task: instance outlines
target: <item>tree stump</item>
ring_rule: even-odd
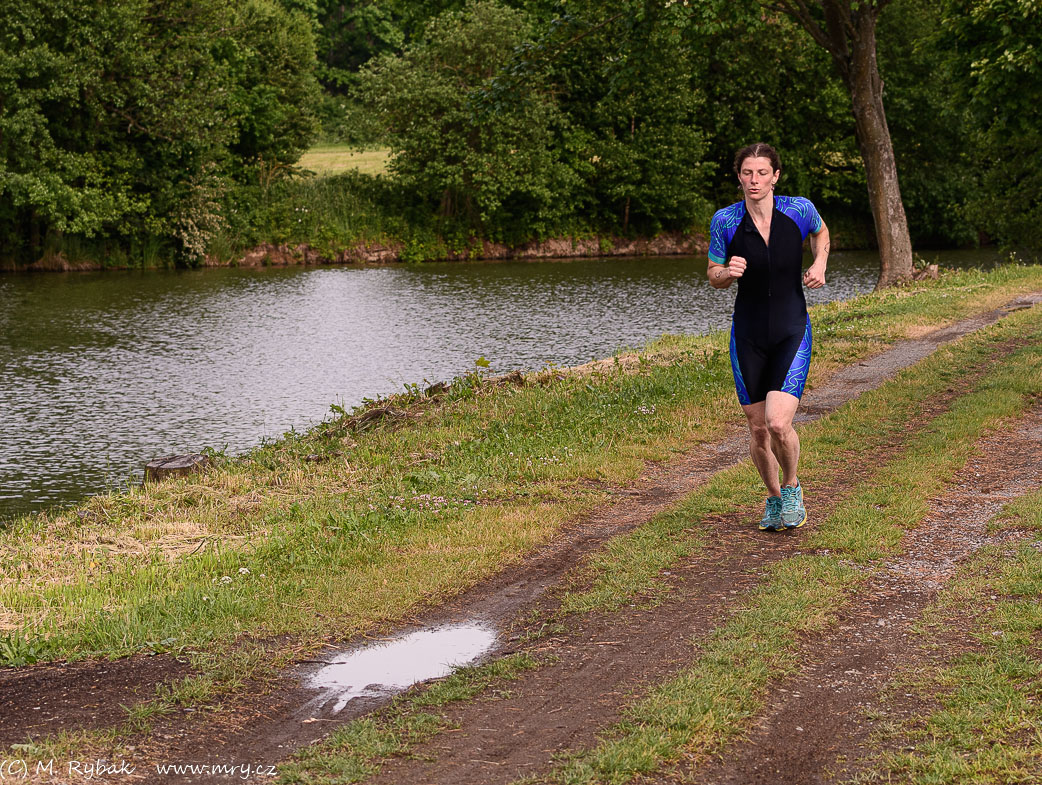
[[[936,280],[939,276],[939,268],[938,264],[930,264],[923,268],[913,272],[913,279],[918,280],[931,279]]]
[[[144,481],[154,481],[173,476],[185,476],[208,467],[210,460],[205,454],[197,454],[177,455],[153,459],[145,465]]]

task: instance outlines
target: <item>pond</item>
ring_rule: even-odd
[[[0,520],[140,480],[143,463],[154,457],[210,447],[236,453],[293,429],[302,430],[328,416],[331,404],[347,406],[401,390],[404,384],[446,380],[474,369],[479,357],[487,358],[493,372],[579,364],[672,333],[701,333],[727,327],[735,290],[714,291],[706,282],[704,257],[479,263],[446,263],[376,268],[211,269],[187,271],[7,274],[0,281]],[[828,287],[808,294],[810,303],[847,298],[873,288],[879,261],[872,253],[836,252],[830,260]],[[985,252],[943,252],[945,266],[991,265],[998,256]]]

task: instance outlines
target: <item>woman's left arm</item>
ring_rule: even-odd
[[[811,289],[822,288],[825,284],[825,273],[830,247],[829,231],[823,221],[821,227],[817,233],[809,235],[810,239],[810,247],[813,257],[813,261],[803,277],[804,284]]]

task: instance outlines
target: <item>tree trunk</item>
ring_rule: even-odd
[[[630,213],[631,197],[627,195],[624,206],[622,230],[622,234],[626,235],[628,231],[628,226]],[[631,115],[630,129],[629,131],[630,145],[631,143],[630,153],[632,156],[632,146],[635,133],[635,115]]]
[[[912,248],[899,186],[893,147],[883,107],[883,84],[878,71],[876,48],[876,18],[889,0],[818,0],[817,4],[802,0],[773,0],[768,6],[785,12],[795,18],[830,55],[851,97],[858,144],[865,166],[870,205],[874,221],[881,262],[877,290],[913,278]],[[824,25],[811,11],[813,5],[822,11]]]
[[[867,185],[880,256],[880,275],[876,285],[877,290],[912,279],[913,261],[911,242],[899,185],[893,146],[883,107],[883,85],[877,65],[874,15],[868,11],[857,16],[857,35],[852,44],[846,78],[851,95],[859,146],[866,169]]]

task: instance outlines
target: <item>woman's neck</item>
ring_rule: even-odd
[[[751,213],[754,219],[767,219],[772,215],[773,209],[774,198],[773,189],[770,193],[762,199],[755,201],[746,199],[746,210]]]

